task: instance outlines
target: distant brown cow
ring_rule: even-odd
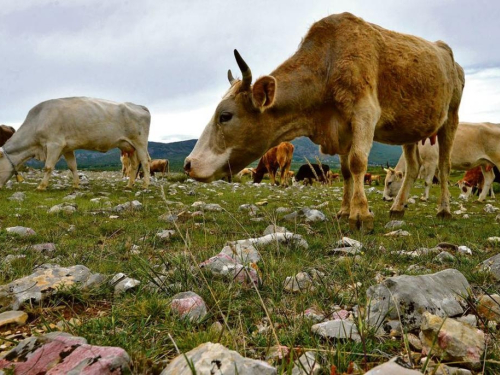
[[[327,173],[327,178],[330,183],[335,182],[339,182],[340,180],[340,175],[339,173],[335,173],[331,170],[330,169]]]
[[[168,175],[169,173],[169,160],[167,159],[154,159],[150,161],[150,174],[152,177],[156,173],[161,173],[163,178],[165,175],[165,171]],[[138,177],[142,178],[144,173],[141,169]]]
[[[270,179],[272,184],[276,184],[275,176],[279,167],[280,171],[280,183],[286,186],[288,181],[288,173],[290,168],[294,150],[294,146],[288,142],[283,142],[277,146],[272,148],[261,158],[257,167],[254,173],[254,183],[260,183],[265,173],[269,173]]]
[[[371,173],[365,173],[364,178],[364,184],[366,184],[371,185],[372,181],[372,177]]]
[[[371,175],[371,182],[373,182],[377,185],[380,185],[381,177],[380,175]]]
[[[8,139],[10,139],[15,132],[15,130],[13,127],[5,125],[0,125],[0,147],[4,145]]]
[[[474,168],[467,171],[462,179],[457,182],[458,185],[461,191],[460,197],[467,200],[473,191],[474,189],[480,192],[483,190],[485,181],[483,173],[481,168],[482,167],[478,166]],[[493,189],[493,184],[491,184],[489,190],[490,188],[490,194],[492,198],[496,198],[495,197]],[[490,167],[486,167],[484,171],[489,172],[494,168]]]

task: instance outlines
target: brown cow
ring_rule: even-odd
[[[451,217],[448,191],[449,157],[458,121],[458,112],[465,80],[463,69],[455,62],[451,48],[442,41],[430,42],[420,38],[387,30],[347,13],[329,16],[315,23],[303,39],[297,52],[269,75],[261,77],[252,84],[252,72],[236,50],[235,56],[243,78],[236,81],[228,71],[231,86],[218,105],[215,113],[185,161],[184,169],[191,177],[201,181],[209,182],[242,168],[277,144],[305,135],[319,145],[323,153],[340,155],[342,174],[344,178],[344,194],[339,216],[348,216],[351,228],[372,230],[374,218],[369,209],[363,185],[363,178],[367,168],[368,155],[374,140],[382,143],[403,145],[407,168],[402,194],[396,199],[391,209],[392,216],[402,216],[409,189],[418,174],[416,143],[437,134],[440,156],[441,199],[437,217],[446,218]]]
[[[0,125],[0,147],[4,145],[8,139],[10,139],[15,132],[15,130],[13,127],[5,125]]]
[[[467,171],[462,179],[457,182],[458,185],[461,191],[460,198],[467,200],[475,188],[481,193],[484,187],[485,179],[481,168],[482,167],[478,166],[474,168]],[[495,197],[492,183],[489,188],[491,197],[493,198]],[[486,167],[484,171],[488,172],[492,171],[493,167]],[[486,196],[488,193],[486,191]]]
[[[340,180],[340,175],[339,173],[335,173],[331,170],[329,170],[326,175],[327,179],[329,183],[335,182],[339,182]]]
[[[154,159],[150,161],[150,175],[153,177],[155,173],[162,173],[162,177],[164,177],[166,171],[167,175],[170,173],[169,168],[169,160],[167,159]],[[143,170],[141,168],[138,174],[139,178],[143,178],[144,174]]]
[[[372,181],[372,177],[371,173],[365,173],[364,178],[364,184],[366,184],[371,185]]]
[[[284,142],[272,148],[263,155],[254,171],[253,180],[254,183],[260,183],[265,173],[269,173],[271,184],[278,184],[275,179],[278,168],[280,169],[280,183],[285,186],[288,184],[288,173],[290,168],[294,150],[294,146],[288,142]]]

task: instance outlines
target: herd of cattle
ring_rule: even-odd
[[[437,178],[442,188],[437,217],[451,218],[448,182],[450,169],[470,170],[478,166],[482,173],[471,171],[460,184],[465,191],[474,187],[481,188],[480,200],[484,200],[495,178],[495,167],[500,166],[500,125],[459,123],[458,113],[465,81],[464,71],[456,61],[451,48],[442,41],[432,42],[413,36],[390,31],[348,13],[329,16],[313,24],[296,52],[269,75],[263,76],[252,83],[252,72],[236,49],[235,57],[243,78],[236,79],[228,72],[230,86],[185,163],[184,170],[192,178],[206,182],[232,176],[263,155],[256,169],[251,171],[255,182],[259,182],[267,171],[274,183],[279,168],[281,184],[286,185],[291,177],[290,158],[282,156],[293,153],[293,145],[285,142],[301,136],[309,137],[324,154],[340,154],[344,191],[339,217],[348,217],[351,229],[373,229],[373,215],[368,206],[364,184],[378,178],[366,173],[369,152],[374,141],[403,146],[403,156],[395,168],[387,169],[385,199],[394,199],[390,216],[403,216],[411,185],[419,175],[425,180],[427,198],[432,180]],[[45,162],[45,174],[37,189],[44,190],[57,161],[63,155],[73,175],[74,186],[79,187],[74,150],[83,149],[102,151],[118,148],[122,151],[123,173],[128,176],[128,187],[133,185],[141,165],[144,172],[144,186],[148,187],[151,173],[168,171],[168,164],[163,163],[156,168],[150,159],[147,148],[151,115],[146,107],[130,103],[117,103],[107,100],[77,97],[49,100],[32,108],[18,131],[12,135],[12,130],[2,126],[2,138],[10,131],[11,138],[0,149],[0,187],[17,172],[18,166],[32,157]],[[323,182],[340,177],[324,167],[305,165],[294,175],[297,181],[316,179]]]

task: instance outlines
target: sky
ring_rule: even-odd
[[[250,67],[255,78],[269,73],[295,52],[302,38],[313,23],[330,14],[347,11],[388,29],[419,36],[432,41],[443,40],[453,48],[456,60],[466,70],[466,84],[460,112],[460,121],[486,121],[500,123],[500,2],[495,0],[329,0],[272,0],[21,0],[0,0],[0,122],[19,128],[30,108],[47,99],[75,96],[97,97],[117,101],[128,101],[147,106],[152,114],[150,141],[169,142],[197,138],[211,118],[216,106],[228,88],[227,70],[231,68],[235,76],[240,74],[232,53],[236,47]]]

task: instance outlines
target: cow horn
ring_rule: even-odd
[[[229,68],[227,75],[228,75],[228,79],[231,85],[233,85],[236,80],[233,76],[231,71]]]
[[[242,73],[243,78],[242,81],[242,90],[246,90],[250,88],[252,80],[252,74],[250,69],[237,50],[235,48],[234,52],[235,58],[240,69]]]

